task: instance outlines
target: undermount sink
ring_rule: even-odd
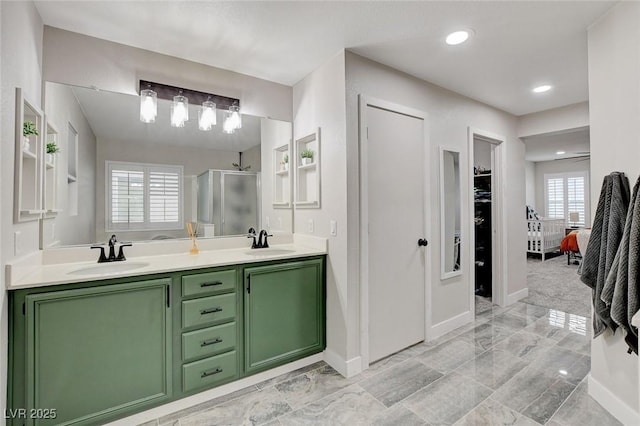
[[[106,274],[116,273],[129,271],[145,267],[149,265],[149,263],[143,262],[127,262],[126,261],[122,262],[106,263],[80,268],[73,271],[69,272],[69,274],[74,275],[83,275]]]
[[[263,248],[261,249],[252,249],[248,251],[245,252],[245,254],[258,256],[259,255],[267,256],[268,255],[280,255],[293,253],[296,251],[294,250],[289,249],[269,248]]]

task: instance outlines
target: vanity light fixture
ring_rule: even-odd
[[[171,127],[184,127],[185,122],[189,120],[188,103],[188,98],[182,95],[182,89],[178,95],[173,97],[173,101],[171,107]]]
[[[151,89],[149,84],[148,88],[140,91],[140,121],[144,123],[154,123],[157,115],[157,93]]]
[[[531,90],[535,93],[543,93],[548,91],[553,87],[549,85],[540,85],[542,86],[538,86]]]
[[[465,30],[461,30],[450,33],[446,38],[445,41],[448,45],[457,45],[463,43],[468,40],[470,34],[469,31]]]
[[[230,130],[227,134],[241,128],[240,99],[198,91],[144,80],[139,80],[139,91],[141,99],[140,114],[140,120],[147,123],[154,123],[157,113],[157,98],[172,101],[170,122],[173,127],[184,127],[189,118],[189,101],[196,105],[203,105],[198,112],[198,127],[202,130],[211,130],[212,126],[217,125],[216,109],[227,110],[227,116],[232,118],[228,125],[226,119],[224,125]]]
[[[203,131],[207,131],[211,130],[213,126],[217,124],[216,111],[216,104],[209,100],[203,102],[198,114],[198,119],[199,129]]]

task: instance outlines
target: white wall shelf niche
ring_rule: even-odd
[[[60,146],[59,133],[56,126],[48,120],[46,120],[46,133],[44,141],[44,164],[43,201],[44,216],[47,218],[54,217],[61,211],[58,207],[57,197],[58,181],[58,168],[56,167],[58,163],[58,154],[46,154],[46,145],[49,143],[55,143],[58,147]]]
[[[42,215],[42,175],[43,149],[44,117],[42,111],[31,102],[27,100],[21,88],[16,88],[15,146],[14,207],[14,223],[39,220]],[[23,136],[23,127],[25,122],[31,122],[35,125],[38,135]]]
[[[273,168],[274,172],[273,185],[273,208],[291,208],[291,203],[292,173],[290,165],[292,155],[291,154],[290,144],[288,143],[273,149]]]
[[[296,208],[320,208],[321,171],[320,164],[320,128],[315,132],[295,141],[295,169],[296,173],[295,182],[295,204]],[[304,150],[311,150],[313,153],[311,160],[305,160],[300,156]]]

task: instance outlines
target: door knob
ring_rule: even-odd
[[[425,246],[425,248],[428,244],[428,241],[426,239],[422,238],[418,240],[418,246]]]

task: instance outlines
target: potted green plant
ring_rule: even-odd
[[[313,162],[314,152],[313,150],[307,148],[302,151],[300,155],[302,160],[302,164],[305,165],[309,164]]]
[[[30,136],[32,135],[36,136],[39,134],[36,126],[34,122],[28,121],[23,122],[23,138],[22,147],[23,151],[30,151]]]
[[[46,144],[46,148],[47,160],[46,158],[47,163],[53,164],[54,160],[54,154],[60,152],[60,149],[55,142],[51,141]]]
[[[281,170],[286,171],[288,170],[289,162],[289,158],[287,153],[285,153],[280,164],[281,164]]]

